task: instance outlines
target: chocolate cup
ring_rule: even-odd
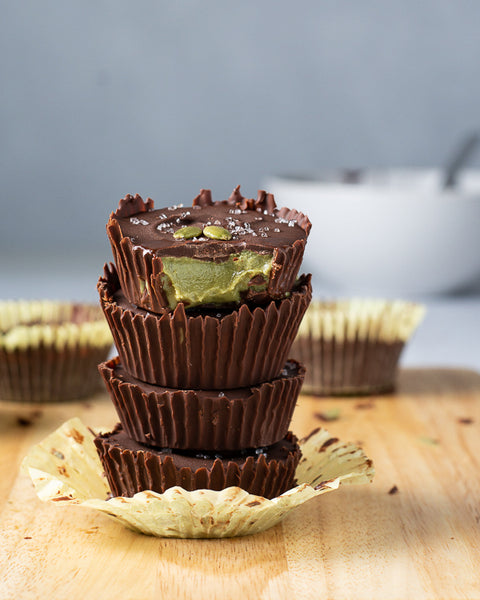
[[[212,451],[232,451],[271,445],[284,438],[287,433],[305,372],[304,368],[295,361],[288,361],[279,378],[257,386],[224,391],[180,390],[155,386],[141,382],[130,376],[125,370],[117,357],[98,366],[125,432],[131,438],[142,444],[164,448]]]
[[[213,456],[189,454],[156,449],[139,444],[127,436],[118,425],[112,432],[97,436],[94,441],[113,496],[123,496],[130,497],[139,492],[149,490],[160,493],[174,486],[179,486],[188,491],[199,489],[221,490],[233,486],[237,486],[252,494],[269,498],[276,497],[295,486],[295,470],[302,455],[295,436],[289,432],[283,440],[267,448],[225,456]]]
[[[38,347],[22,348],[11,350],[0,349],[0,400],[12,402],[33,403],[39,403],[69,401],[86,397],[102,389],[102,381],[97,372],[98,363],[105,360],[112,346],[96,347],[87,347],[77,346],[58,349],[54,347],[42,344]]]
[[[106,227],[122,291],[130,302],[149,311],[161,314],[165,309],[169,309],[169,302],[164,287],[164,278],[162,258],[160,254],[143,248],[140,241],[134,243],[131,238],[123,235],[117,217],[121,217],[145,214],[153,210],[153,200],[144,201],[138,194],[134,197],[127,195],[120,203],[119,209],[111,215]],[[251,286],[243,293],[242,302],[251,302],[264,303],[272,299],[280,299],[285,297],[293,287],[302,262],[307,238],[295,240],[291,245],[272,248],[265,246],[265,252],[273,253],[272,268],[266,289],[258,290],[253,280]],[[222,202],[197,202],[202,206],[225,206],[225,210],[239,205],[246,210],[266,212],[287,222],[295,222],[308,235],[311,225],[307,217],[295,210],[283,207],[277,210],[272,196],[271,203],[266,202],[267,194],[264,201],[254,203],[240,195],[240,201],[233,193],[230,200]],[[244,246],[236,245],[230,252],[241,251]],[[140,281],[147,284],[141,286]]]
[[[320,338],[298,337],[293,344],[292,351],[306,365],[306,373],[302,393],[325,396],[335,396],[377,394],[388,393],[394,391],[400,355],[405,345],[403,341],[387,342],[379,340],[327,340]]]
[[[223,390],[255,385],[279,377],[303,316],[311,300],[311,284],[309,275],[301,277],[296,289],[285,300],[273,301],[263,307],[243,304],[236,310],[195,311],[187,313],[183,304],[179,304],[173,312],[167,311],[160,315],[150,313],[131,304],[122,293],[115,267],[111,264],[100,279],[97,287],[99,292],[101,305],[111,330],[121,361],[128,373],[142,381],[161,386],[183,389]]]

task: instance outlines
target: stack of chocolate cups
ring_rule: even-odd
[[[188,209],[176,205],[155,211],[152,200],[126,195],[106,226],[116,264],[107,265],[98,284],[101,305],[110,327],[119,356],[98,366],[121,422],[110,432],[97,436],[95,443],[113,495],[131,496],[142,490],[160,492],[177,485],[187,490],[204,488],[218,490],[236,485],[253,494],[272,498],[293,487],[301,450],[289,426],[306,370],[288,355],[303,316],[311,300],[310,275],[297,277],[311,224],[306,216],[294,210],[276,208],[273,196],[260,190],[256,199],[243,198],[238,186],[227,201],[213,202],[209,190],[202,190]]]

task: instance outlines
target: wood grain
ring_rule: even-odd
[[[37,407],[6,404],[0,406],[0,599],[60,599],[145,600],[156,598],[181,600],[252,599],[433,599],[480,598],[480,375],[470,371],[448,370],[405,370],[401,374],[397,393],[389,396],[339,399],[300,397],[291,428],[301,437],[320,424],[345,441],[358,441],[374,461],[377,474],[372,485],[346,487],[311,501],[292,512],[281,525],[253,537],[222,540],[182,540],[150,538],[130,532],[105,517],[90,510],[40,503],[28,478],[17,471],[26,450],[72,416],[79,416],[88,426],[113,425],[117,418],[107,395],[100,395],[85,402]],[[318,416],[336,407],[341,412],[337,420],[325,423]],[[396,485],[397,493],[389,493]]]

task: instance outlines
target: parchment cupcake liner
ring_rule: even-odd
[[[221,491],[199,490],[188,492],[179,487],[174,487],[161,494],[149,491],[140,492],[131,498],[119,497],[107,499],[110,491],[94,443],[94,434],[76,418],[68,421],[39,444],[33,447],[23,461],[23,468],[30,476],[40,500],[97,509],[130,529],[141,533],[162,537],[197,538],[219,538],[253,534],[267,529],[277,524],[294,508],[314,497],[338,488],[340,483],[359,484],[368,483],[373,479],[374,471],[371,460],[355,445],[342,443],[322,429],[316,430],[299,443],[303,455],[296,471],[298,486],[271,500],[249,494],[240,488],[231,487]]]
[[[179,304],[174,311],[157,315],[136,307],[128,302],[121,291],[115,267],[110,265],[99,280],[98,289],[103,310],[110,327],[122,364],[129,373],[139,380],[162,386],[183,389],[213,389],[222,390],[255,385],[278,377],[284,365],[302,318],[311,299],[311,289],[310,276],[302,276],[289,297],[279,301],[272,301],[265,306],[241,305],[238,310],[191,313],[186,312],[183,304]]]
[[[387,393],[394,389],[400,356],[405,345],[423,318],[425,311],[423,306],[412,302],[360,299],[334,301],[315,301],[310,305],[300,326],[297,337],[292,347],[292,353],[306,366],[306,375],[302,392],[320,395],[353,395]]]
[[[113,345],[113,339],[99,305],[45,301],[0,301],[0,399],[4,401],[25,402],[55,402],[81,398],[101,389],[101,381],[97,369],[98,361],[104,361]]]
[[[139,245],[135,245],[129,237],[123,237],[119,224],[115,217],[128,217],[155,209],[153,202],[150,198],[144,201],[138,194],[134,196],[128,195],[122,200],[116,212],[111,214],[106,227],[122,291],[130,302],[149,311],[160,313],[169,308],[169,302],[164,289],[164,279],[162,259],[152,251],[147,251]],[[252,287],[245,299],[249,301],[257,298],[261,301],[283,298],[292,288],[302,263],[306,240],[297,240],[288,248],[276,248],[273,253],[273,259],[270,277],[266,291],[256,293]],[[229,201],[217,202],[217,204],[227,204],[233,207],[237,206],[242,210],[264,210],[281,219],[295,222],[308,234],[312,225],[307,217],[298,211],[283,207],[277,210],[271,194],[262,193],[256,201],[245,198],[238,192],[239,199],[233,193]],[[202,206],[212,205],[211,196],[207,194],[200,194],[195,201]]]
[[[300,459],[300,450],[295,437],[290,431],[285,438],[271,446],[254,450],[223,454],[213,453],[209,454],[158,449],[139,444],[128,437],[119,424],[112,432],[98,435],[94,440],[108,482],[113,495],[130,497],[139,492],[148,490],[161,493],[172,487],[179,486],[188,491],[199,489],[210,489],[219,491],[227,487],[237,486],[252,494],[272,498],[286,491],[294,486],[295,469]]]
[[[125,370],[117,357],[98,366],[125,432],[133,439],[143,444],[164,448],[181,449],[201,449],[205,451],[237,450],[271,445],[283,438],[287,433],[305,372],[304,368],[294,360],[287,361],[281,373],[281,377],[257,386],[224,391],[212,390],[181,390],[149,385],[131,377]]]

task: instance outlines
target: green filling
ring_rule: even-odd
[[[255,277],[260,275],[264,277],[266,283],[259,285],[256,281],[254,288],[257,292],[266,289],[271,271],[273,256],[269,254],[259,254],[248,250],[237,254],[233,254],[224,262],[203,261],[195,258],[179,257],[162,257],[164,280],[164,290],[167,295],[170,307],[174,308],[179,302],[184,302],[190,306],[210,303],[215,304],[237,302],[241,301],[241,293],[248,290],[250,281]]]

